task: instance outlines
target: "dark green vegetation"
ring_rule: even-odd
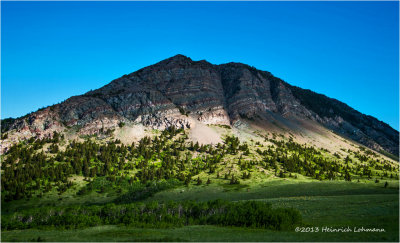
[[[155,201],[143,203],[119,204],[121,205],[109,204],[98,206],[51,207],[27,210],[2,217],[2,229],[6,230],[34,228],[42,226],[50,226],[60,228],[78,228],[108,224],[117,225],[121,224],[139,227],[156,227],[161,228],[174,226],[195,225],[213,225],[264,228],[277,230],[292,229],[301,223],[301,216],[298,210],[285,208],[272,208],[270,204],[258,201],[236,202],[236,203],[219,200],[203,202],[188,201],[178,202],[171,201],[161,204]]]
[[[349,181],[362,178],[380,180],[398,179],[398,165],[393,165],[388,161],[378,159],[375,153],[360,147],[359,151],[347,151],[354,156],[342,158],[336,153],[330,157],[326,155],[329,151],[305,145],[298,144],[289,138],[288,140],[265,137],[265,141],[271,145],[265,146],[257,142],[252,153],[247,143],[241,143],[237,137],[227,136],[223,145],[219,143],[215,146],[187,142],[187,136],[184,130],[171,127],[152,139],[147,137],[130,146],[125,146],[118,140],[102,145],[88,139],[83,142],[71,141],[62,152],[59,143],[65,143],[63,136],[55,133],[53,138],[35,140],[31,139],[13,146],[7,151],[6,156],[2,164],[2,199],[8,201],[29,198],[34,195],[39,197],[55,188],[62,194],[74,185],[69,178],[75,175],[84,176],[86,181],[104,177],[105,181],[99,188],[100,192],[104,192],[106,184],[113,184],[118,192],[122,193],[121,183],[128,182],[131,186],[135,181],[144,184],[150,181],[175,178],[188,186],[192,181],[199,185],[204,182],[197,175],[203,172],[219,180],[224,180],[231,184],[239,184],[241,180],[246,180],[251,178],[253,172],[260,170],[270,171],[282,178],[292,177],[297,178],[297,174],[321,180],[343,179]],[[93,189],[92,183],[78,192],[83,194]]]
[[[369,240],[398,241],[398,165],[380,157],[376,153],[361,147],[356,151],[348,150],[346,156],[323,149],[300,144],[289,138],[273,134],[261,135],[262,141],[244,143],[234,136],[225,136],[223,144],[203,145],[189,141],[185,130],[172,127],[153,137],[147,137],[128,146],[118,140],[102,141],[90,136],[79,142],[66,140],[62,134],[55,133],[52,138],[27,140],[11,147],[3,157],[2,170],[2,236],[5,241],[43,241],[83,240],[172,241],[263,241],[332,240],[322,233],[297,233],[292,229],[297,225],[319,227],[325,226],[338,227],[356,226],[385,228],[386,233],[339,234],[328,235],[337,241],[365,241]],[[145,227],[140,234],[136,227]],[[82,238],[74,238],[77,233],[82,234]]]
[[[338,182],[302,182],[292,179],[287,181],[279,180],[239,189],[236,185],[229,187],[214,185],[191,186],[183,192],[178,188],[165,191],[156,194],[145,201],[151,202],[158,199],[159,204],[168,203],[172,197],[178,203],[189,198],[206,201],[212,200],[217,197],[228,198],[234,200],[259,200],[271,203],[273,207],[296,208],[301,212],[304,226],[320,227],[324,226],[335,227],[371,227],[384,228],[387,233],[297,233],[293,230],[286,230],[276,231],[267,229],[212,226],[208,225],[158,228],[146,228],[122,225],[116,226],[98,226],[87,228],[66,230],[62,229],[50,228],[2,231],[2,241],[28,241],[40,239],[46,241],[231,241],[358,241],[362,242],[371,241],[398,241],[398,188],[384,188],[374,183]],[[80,198],[65,198],[60,203],[76,204]],[[14,201],[18,206],[24,204],[39,205],[39,201]]]
[[[2,119],[1,122],[1,132],[3,133],[9,130],[9,128],[15,121],[15,119],[13,118],[5,118],[7,119]],[[2,139],[4,139],[3,136]]]

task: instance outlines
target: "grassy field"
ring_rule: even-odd
[[[358,241],[362,242],[375,241],[384,241],[397,242],[398,238],[380,233],[309,233],[281,232],[258,229],[252,229],[229,227],[203,226],[189,226],[180,228],[164,229],[132,228],[120,226],[100,226],[86,229],[65,231],[59,230],[30,230],[6,232],[2,237],[2,241],[30,241],[40,239],[46,241],[55,241],[59,242],[66,241],[92,241],[99,242],[103,241],[108,242],[122,241],[137,242],[150,241],[154,242],[161,241],[176,241],[213,242],[217,241],[224,242],[244,242],[295,241],[315,241],[319,242],[328,241],[340,241],[347,242]]]
[[[183,187],[161,192],[148,199],[161,201],[176,200],[210,200],[218,198],[235,201],[242,200],[262,200],[270,202],[275,206],[293,207],[299,209],[302,214],[305,227],[319,227],[320,233],[304,233],[292,231],[273,231],[260,229],[208,226],[190,226],[178,228],[155,229],[108,225],[76,230],[42,229],[18,230],[2,232],[2,241],[30,241],[34,240],[55,241],[363,241],[399,241],[399,208],[398,181],[390,181],[390,188],[383,188],[383,183],[363,182],[352,182],[301,180],[280,180],[271,180],[256,184],[251,183],[238,185],[229,185],[218,183],[208,185]],[[384,229],[386,232],[369,232],[357,233],[353,232],[337,233],[321,232],[322,227],[342,228],[349,227],[354,231],[354,227],[375,228]],[[82,203],[78,200],[66,200],[62,203]]]
[[[2,167],[2,203],[3,229],[10,229],[1,233],[2,241],[310,241],[399,241],[399,199],[398,162],[385,159],[362,147],[343,147],[339,151],[304,145],[282,135],[261,135],[254,142],[255,136],[246,136],[246,143],[234,136],[225,136],[223,145],[205,146],[190,142],[185,131],[170,128],[163,131],[157,139],[144,138],[132,146],[123,146],[116,140],[98,144],[95,138],[79,143],[65,143],[55,134],[52,139],[35,140],[15,146],[8,155]],[[271,203],[274,208],[287,208],[283,210],[270,209],[262,203],[243,203],[232,209],[213,208],[199,215],[195,206],[187,208],[182,218],[179,208],[179,221],[187,216],[190,220],[164,224],[173,213],[163,202],[171,201],[206,201],[220,199],[227,201],[242,201],[257,200]],[[109,203],[137,205],[138,201],[160,201],[162,207],[136,207],[139,211],[129,208],[127,215],[119,215],[126,210]],[[369,232],[359,233],[351,232],[333,233],[323,232],[324,229],[343,229],[347,227],[352,230],[356,227],[385,230],[382,232]],[[280,212],[271,216],[266,210],[262,211],[265,217],[258,217],[260,210],[246,211],[244,205],[263,205],[258,208]],[[218,222],[212,220],[206,221],[200,215],[210,217],[217,212],[222,216],[232,215]],[[89,217],[87,209],[102,207],[107,209]],[[154,225],[191,225],[186,227],[156,229]],[[318,233],[295,232],[295,226],[312,229]],[[292,217],[289,212],[296,212],[286,227],[279,227]],[[73,213],[67,208],[81,208],[84,210]],[[243,228],[215,226],[210,225],[235,225]],[[264,229],[291,229],[283,232]],[[156,213],[161,208],[168,217]],[[50,149],[46,155],[36,152]],[[143,225],[147,228],[135,228],[131,225]],[[42,228],[51,225],[58,228]],[[261,228],[245,228],[250,225]],[[107,207],[118,209],[111,212]],[[255,224],[260,221],[269,225]],[[118,215],[114,221],[112,214]],[[107,225],[111,223],[124,225]],[[91,228],[83,227],[97,225]]]
[[[223,199],[236,201],[241,200],[268,199],[290,197],[317,196],[330,196],[353,195],[384,194],[398,194],[398,181],[389,181],[389,188],[383,188],[385,183],[374,183],[373,181],[355,182],[333,181],[319,181],[307,179],[272,179],[263,181],[250,181],[236,185],[230,185],[226,183],[216,183],[208,185],[194,186],[165,191],[158,193],[152,197],[146,200],[166,201],[171,200],[204,200]]]

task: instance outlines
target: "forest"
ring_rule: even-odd
[[[260,135],[263,141],[251,141],[244,142],[234,135],[226,135],[221,144],[200,144],[189,139],[186,130],[170,127],[151,137],[147,136],[137,142],[127,145],[116,139],[99,141],[94,137],[84,137],[80,140],[67,140],[64,135],[55,132],[52,137],[39,139],[33,138],[21,142],[11,147],[3,156],[1,183],[2,201],[5,205],[22,200],[39,200],[54,192],[60,196],[70,191],[75,191],[75,197],[90,195],[116,195],[106,203],[86,203],[77,205],[57,206],[57,202],[44,207],[2,212],[2,229],[7,230],[54,227],[60,229],[81,228],[102,225],[124,225],[138,227],[173,227],[193,225],[211,225],[262,228],[274,230],[286,230],[302,224],[302,215],[298,210],[290,207],[276,207],[261,201],[239,201],[233,202],[220,200],[202,201],[183,200],[178,202],[170,201],[165,202],[145,201],[159,192],[176,188],[208,186],[215,183],[233,186],[248,182],[254,176],[264,176],[266,170],[273,178],[280,179],[290,178],[295,181],[299,176],[320,181],[328,180],[347,181],[371,180],[377,183],[381,180],[398,179],[398,165],[382,159],[375,153],[360,146],[358,151],[347,150],[349,155],[345,157],[325,149],[295,142],[292,137]],[[83,183],[74,182],[75,177],[83,177]]]
[[[276,177],[285,178],[295,178],[300,175],[319,180],[340,180],[351,181],[363,178],[377,181],[387,179],[398,179],[398,168],[387,160],[379,159],[376,153],[361,147],[359,151],[347,150],[352,157],[347,156],[343,158],[337,153],[332,154],[327,150],[295,142],[292,138],[284,139],[264,137],[264,141],[270,144],[265,146],[259,142],[255,142],[254,147],[239,141],[238,137],[232,136],[225,136],[223,144],[219,143],[215,145],[200,145],[189,140],[185,130],[176,128],[172,126],[152,138],[146,136],[137,142],[127,146],[121,143],[118,139],[101,144],[88,138],[84,142],[66,141],[64,135],[56,133],[50,138],[38,139],[32,138],[11,147],[6,153],[1,166],[2,174],[1,180],[2,200],[8,201],[17,200],[23,198],[39,197],[55,188],[61,195],[75,184],[68,178],[75,175],[83,176],[88,183],[79,193],[83,194],[94,189],[93,182],[103,177],[107,182],[119,186],[124,180],[130,188],[134,182],[144,185],[148,182],[172,179],[176,179],[186,185],[192,183],[196,185],[213,183],[213,180],[224,180],[229,184],[237,184],[248,179],[259,170],[271,171]],[[198,175],[203,172],[211,176],[204,182]],[[106,189],[99,187],[100,192]],[[64,149],[59,148],[64,144]],[[122,193],[122,189],[116,189]]]
[[[120,224],[138,227],[154,227],[161,228],[168,227],[206,224],[211,225],[263,228],[275,230],[293,229],[293,227],[301,223],[301,216],[298,210],[290,208],[273,208],[270,204],[256,201],[236,202],[231,202],[220,200],[212,200],[214,201],[201,202],[189,201],[177,202],[171,201],[161,204],[155,201],[144,203],[114,204],[83,206],[55,207],[28,210],[8,215],[2,217],[2,229],[6,230],[53,227],[69,229],[111,224],[116,225]]]

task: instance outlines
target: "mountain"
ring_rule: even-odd
[[[325,137],[324,133],[333,133],[347,140],[351,140],[378,151],[384,151],[397,155],[399,151],[399,133],[388,125],[371,116],[365,115],[337,100],[291,85],[269,73],[241,63],[230,63],[214,65],[204,60],[194,61],[184,55],[177,55],[119,78],[100,88],[78,96],[74,96],[61,103],[37,111],[16,119],[3,120],[2,131],[6,133],[8,138],[3,140],[2,150],[19,140],[34,137],[51,137],[53,132],[74,131],[81,135],[91,135],[122,127],[126,124],[139,124],[148,128],[162,129],[171,126],[187,128],[201,127],[208,124],[230,126],[237,128],[259,128],[287,133],[299,138],[312,134],[317,134],[321,136],[308,139],[318,143],[319,137]]]

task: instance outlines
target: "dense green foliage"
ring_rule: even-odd
[[[9,130],[11,125],[15,122],[15,119],[13,118],[5,118],[7,119],[2,119],[1,122],[1,133],[3,133]]]
[[[115,204],[84,206],[56,207],[33,209],[8,215],[2,217],[2,229],[4,230],[33,228],[46,226],[50,226],[60,228],[77,228],[108,224],[116,225],[121,224],[134,226],[159,227],[191,225],[206,224],[215,225],[265,228],[277,230],[290,229],[301,223],[301,216],[298,210],[287,208],[272,208],[270,204],[263,202],[252,201],[240,202],[230,202],[219,200],[203,202],[188,201],[178,202],[171,201],[163,204],[154,201],[146,203],[136,203],[115,205]]]
[[[290,178],[296,182],[298,177],[321,180],[339,180],[352,181],[362,179],[382,184],[381,188],[389,191],[392,184],[384,181],[398,179],[398,165],[379,157],[376,153],[362,147],[357,150],[344,151],[346,156],[339,152],[332,153],[328,150],[295,142],[292,138],[274,134],[258,134],[261,140],[242,142],[237,136],[225,135],[222,143],[203,145],[189,140],[185,130],[171,127],[152,137],[144,137],[140,141],[127,145],[116,139],[111,138],[103,141],[95,136],[88,136],[79,141],[65,139],[63,134],[54,133],[52,137],[39,139],[32,138],[14,145],[4,154],[1,166],[2,172],[1,182],[2,200],[7,209],[2,211],[2,230],[46,228],[65,229],[88,227],[104,225],[124,225],[128,227],[155,227],[159,228],[198,225],[210,225],[248,227],[276,230],[288,230],[302,223],[300,211],[289,208],[276,208],[267,203],[259,201],[250,201],[228,202],[219,200],[207,202],[198,195],[193,194],[193,188],[216,188],[213,184],[222,185],[228,190],[238,190],[249,187],[253,178],[265,177],[267,171],[272,178]],[[174,195],[167,200],[151,201],[166,190],[177,188],[182,188],[168,191]],[[41,203],[41,208],[22,205],[31,201]],[[19,203],[24,207],[9,207],[15,202]],[[56,206],[58,201],[63,206]],[[186,201],[193,198],[197,201]],[[222,198],[218,195],[213,198]],[[64,200],[70,203],[63,204]]]
[[[116,204],[117,203],[127,203],[135,201],[138,201],[150,197],[156,193],[165,190],[174,188],[182,184],[179,180],[175,179],[171,179],[167,180],[155,181],[149,182],[145,185],[139,182],[132,183],[128,188],[128,191],[115,199]]]
[[[264,162],[264,166],[267,170],[270,167],[277,167],[277,163],[281,164],[282,169],[279,173],[279,177],[286,177],[285,172],[289,172],[290,177],[292,172],[318,179],[327,179],[331,180],[340,177],[347,181],[351,181],[351,174],[359,177],[366,177],[370,179],[374,175],[384,177],[397,177],[397,168],[393,166],[387,161],[381,161],[378,159],[373,159],[374,152],[371,157],[356,151],[350,151],[361,163],[356,163],[348,156],[341,161],[339,155],[335,153],[334,156],[339,159],[330,159],[323,155],[322,152],[311,146],[301,145],[290,140],[288,141],[278,141],[270,138],[270,141],[278,147],[274,151],[270,148],[263,151],[257,150],[258,153],[265,156]],[[371,169],[372,168],[386,171],[381,173],[373,173]],[[367,161],[368,161],[368,164],[362,163]]]
[[[139,200],[152,195],[158,191],[172,187],[159,185],[151,187],[147,185],[162,180],[175,180],[177,185],[181,183],[188,185],[192,183],[199,185],[213,183],[207,177],[204,182],[198,175],[202,173],[214,175],[220,180],[225,180],[227,184],[239,184],[241,180],[247,180],[251,178],[252,174],[261,169],[272,172],[275,176],[283,178],[288,177],[297,178],[297,174],[320,180],[328,180],[339,179],[349,181],[360,178],[375,179],[398,179],[397,168],[388,161],[379,159],[375,153],[360,147],[359,151],[346,151],[352,156],[343,158],[336,153],[329,157],[329,151],[294,142],[291,138],[278,140],[275,133],[272,138],[260,135],[270,144],[266,146],[258,142],[251,147],[234,136],[226,136],[223,144],[219,143],[215,145],[202,145],[188,141],[188,137],[184,130],[170,127],[153,138],[145,137],[138,142],[130,145],[124,145],[118,140],[110,141],[106,143],[99,143],[88,138],[84,142],[70,141],[65,140],[62,134],[54,133],[52,138],[36,139],[32,138],[13,146],[6,152],[2,165],[2,200],[9,201],[35,196],[40,197],[54,189],[61,195],[75,185],[71,178],[76,175],[84,177],[88,184],[79,190],[78,195],[83,195],[93,191],[104,193],[108,184],[110,189],[115,190],[120,196],[120,202],[126,202]]]
[[[158,227],[140,227],[120,225],[107,225],[68,230],[51,227],[47,229],[40,229],[36,228],[21,230],[12,230],[2,231],[2,242],[20,242],[35,241],[40,237],[43,241],[54,242],[65,242],[69,241],[78,242],[86,241],[91,242],[141,242],[148,241],[155,242],[159,241],[212,242],[233,242],[302,241],[310,242],[314,241],[359,242],[381,242],[385,241],[398,242],[399,237],[398,216],[399,211],[398,196],[398,183],[389,181],[389,188],[384,188],[382,181],[379,185],[372,182],[363,183],[338,181],[319,181],[299,178],[298,180],[293,179],[283,180],[270,180],[238,190],[232,189],[240,186],[218,185],[214,182],[209,186],[194,186],[158,193],[145,201],[156,200],[162,203],[172,200],[179,202],[190,199],[206,201],[221,198],[234,201],[241,200],[252,200],[256,199],[271,203],[275,207],[296,208],[301,212],[303,225],[313,227],[324,225],[330,227],[340,227],[344,225],[351,227],[375,227],[384,228],[387,232],[343,233],[313,233],[300,233],[293,230],[284,230],[278,231],[258,228],[204,225],[194,225],[162,228]],[[18,210],[11,210],[12,212],[24,210],[19,206],[26,208],[40,208],[47,204],[44,199],[19,200],[12,203],[11,207]],[[79,197],[73,197],[70,202],[65,198],[59,203],[65,206],[79,204]],[[10,212],[10,208],[2,204],[3,210]],[[91,201],[100,203],[99,198],[93,197]],[[180,194],[181,189],[186,191]],[[226,191],[229,187],[233,190]],[[248,187],[251,192],[246,192]]]

